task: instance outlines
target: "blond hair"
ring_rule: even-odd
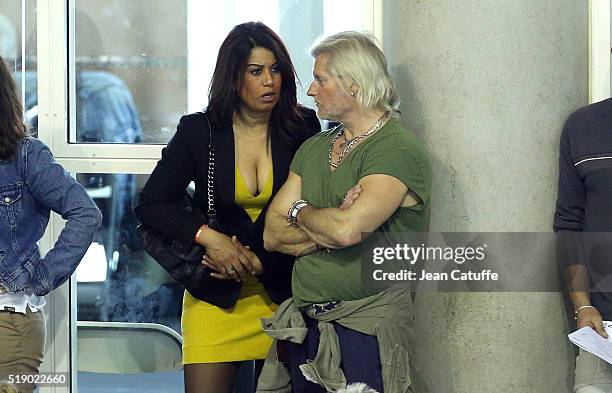
[[[329,55],[328,69],[331,73],[343,80],[343,88],[348,91],[352,82],[360,87],[356,95],[357,102],[365,109],[383,109],[396,115],[400,113],[398,109],[400,102],[394,79],[389,73],[385,56],[376,43],[376,39],[372,35],[353,31],[345,31],[318,40],[311,48],[310,53],[315,58],[322,54]]]

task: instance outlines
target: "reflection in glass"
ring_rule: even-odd
[[[77,142],[135,143],[142,142],[142,131],[139,116],[131,94],[124,82],[118,77],[106,71],[82,71],[77,74],[77,117],[77,128],[78,132]]]
[[[207,89],[213,73],[217,52],[222,41],[234,25],[253,20],[260,20],[277,32],[285,40],[303,88],[298,88],[298,101],[312,108],[313,102],[305,93],[311,80],[312,64],[308,49],[317,37],[346,29],[360,30],[362,23],[361,9],[354,0],[263,0],[251,3],[239,0],[216,1],[210,0],[150,0],[144,3],[125,0],[76,0],[74,41],[75,47],[76,124],[70,131],[70,142],[109,143],[167,143],[174,133],[178,122],[183,113],[201,110],[207,105]]]
[[[180,116],[187,111],[187,71],[186,0],[153,0],[145,2],[137,2],[125,0],[108,1],[90,0],[76,0],[75,25],[76,125],[72,131],[71,142],[138,143],[166,143],[172,135]]]
[[[76,272],[77,286],[77,321],[118,322],[157,324],[167,326],[180,334],[180,318],[183,290],[143,249],[136,229],[137,223],[133,211],[138,193],[147,181],[148,175],[120,174],[77,174],[77,179],[100,208],[104,221]],[[152,347],[131,346],[126,340],[129,328],[119,328],[114,325],[105,324],[99,331],[100,337],[84,343],[79,332],[77,345],[101,346],[97,353],[99,357],[93,364],[77,356],[78,388],[81,393],[99,393],[112,391],[141,392],[143,384],[151,387],[146,390],[152,393],[160,392],[181,391],[183,384],[182,371],[172,371],[138,374],[131,374],[124,370],[119,374],[105,370],[107,364],[120,364],[111,360],[119,348],[105,348],[125,342],[126,347],[120,347],[129,353],[127,363],[135,362],[137,358],[146,359]],[[160,331],[164,327],[155,327],[155,331]],[[164,357],[163,353],[154,356]]]
[[[36,0],[21,1],[9,0],[0,0],[0,54],[13,70],[17,87],[21,94],[24,107],[24,118],[31,130],[32,134],[37,135],[37,116],[38,112],[37,101],[37,60],[36,55],[37,51],[36,42],[37,33],[36,24]]]
[[[77,270],[77,319],[82,321],[146,322],[163,324],[180,333],[180,314],[183,290],[143,249],[136,229],[137,223],[133,213],[133,209],[139,190],[145,183],[148,176],[127,174],[78,174],[77,179],[85,188],[103,213],[103,224],[95,236],[94,241]]]

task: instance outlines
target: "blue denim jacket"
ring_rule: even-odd
[[[101,213],[82,187],[54,160],[48,146],[33,137],[20,140],[15,158],[11,160],[0,160],[0,283],[11,292],[31,290],[37,295],[44,295],[64,283],[74,271],[85,253],[101,223]],[[49,221],[50,209],[59,214],[67,221],[55,245],[44,258],[41,258],[37,242],[43,235]]]

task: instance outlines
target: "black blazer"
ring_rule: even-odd
[[[199,205],[202,211],[207,211],[207,185],[209,130],[204,114],[196,113],[183,116],[171,141],[162,151],[162,156],[142,191],[135,212],[141,222],[158,231],[176,247],[187,251],[193,244],[196,231],[205,221],[187,213],[179,204],[189,183],[194,180],[195,185],[194,202]],[[265,251],[263,244],[263,235],[265,215],[272,197],[254,224],[243,208],[235,204],[235,155],[233,131],[231,126],[223,129],[213,129],[213,143],[215,150],[215,207],[219,224],[219,231],[228,235],[236,235],[242,244],[250,246],[262,262],[264,273],[258,277],[272,301],[279,304],[291,296],[291,274],[294,260],[293,256]],[[287,178],[290,164],[296,149],[291,149],[273,135],[271,142],[273,169],[273,198]],[[230,280],[212,280],[206,295],[208,302],[226,308],[231,308],[237,301],[241,284]],[[303,134],[308,137],[320,131],[320,125],[313,110],[302,108],[308,131]]]

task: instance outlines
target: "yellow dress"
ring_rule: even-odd
[[[228,310],[220,308],[195,298],[185,291],[183,301],[183,308],[181,321],[183,338],[183,364],[227,362],[258,359],[264,359],[271,345],[271,339],[261,331],[260,319],[270,317],[278,307],[268,297],[263,287],[256,278],[249,275],[247,280],[242,285],[237,302],[233,308]],[[255,221],[272,195],[273,176],[271,168],[265,187],[259,195],[255,196],[250,194],[239,171],[236,166],[235,179],[235,202],[244,208],[253,222]]]

